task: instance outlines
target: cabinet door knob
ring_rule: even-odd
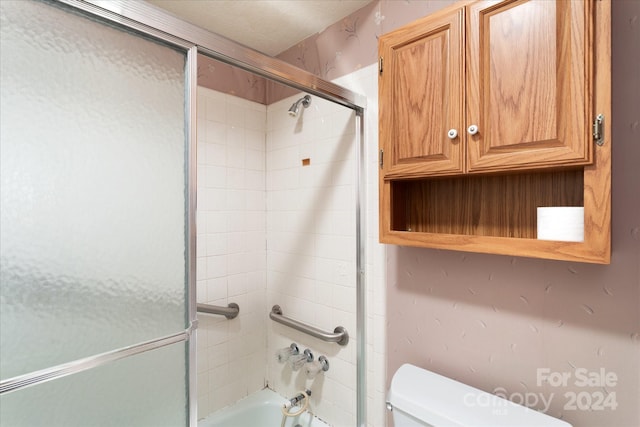
[[[447,134],[447,136],[451,139],[455,139],[457,137],[458,133],[456,129],[450,129]]]
[[[474,135],[478,133],[478,126],[476,125],[470,125],[467,130],[470,135]]]

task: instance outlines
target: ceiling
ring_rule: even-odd
[[[373,0],[147,0],[152,4],[162,8],[182,19],[271,56],[275,56],[285,50],[312,35],[317,33],[368,4]]]

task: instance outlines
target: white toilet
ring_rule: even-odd
[[[568,423],[531,409],[440,375],[405,363],[398,369],[393,377],[388,396],[388,408],[392,410],[395,427],[458,427],[487,426],[496,427],[500,426],[521,427],[572,427]]]

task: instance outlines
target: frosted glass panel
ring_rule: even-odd
[[[185,326],[185,53],[43,2],[0,1],[2,47],[0,51],[1,99],[0,264],[0,377],[6,378],[184,330]]]
[[[0,396],[0,425],[10,427],[84,427],[93,426],[136,427],[187,426],[187,420],[185,363],[185,343],[180,343],[123,359],[117,362],[57,380],[30,387]]]

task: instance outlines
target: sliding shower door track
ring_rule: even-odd
[[[103,353],[76,360],[41,370],[36,371],[0,381],[0,395],[25,388],[30,386],[44,383],[48,381],[84,371],[97,367],[131,356],[184,341],[188,341],[195,329],[195,324],[191,324],[187,329],[178,333],[162,337]]]

